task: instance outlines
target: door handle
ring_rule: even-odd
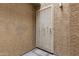
[[[52,29],[50,27],[50,33],[52,33]]]

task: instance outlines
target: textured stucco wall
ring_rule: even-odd
[[[70,12],[71,15],[70,16],[70,51],[71,55],[75,55],[79,56],[79,3],[73,3],[71,4],[70,5],[71,14]]]
[[[69,55],[73,56],[71,55],[75,56],[79,56],[79,3],[70,3],[68,4],[62,4],[63,6],[62,10],[60,7],[59,9],[59,7],[56,3],[55,8],[55,24],[54,22],[55,28],[55,36],[54,34],[55,38],[55,53],[58,55]]]
[[[55,54],[58,55],[70,55],[69,48],[70,50],[70,32],[69,34],[70,28],[69,30],[70,26],[69,28],[70,18],[70,13],[69,4],[62,4],[63,7],[61,9],[59,4],[54,4],[55,6],[55,13],[54,17],[55,15],[54,22],[54,44]]]
[[[31,50],[35,47],[35,30],[34,32],[35,26],[34,28],[35,24],[34,13],[33,6],[30,4],[0,4],[0,55],[22,55],[22,54]]]

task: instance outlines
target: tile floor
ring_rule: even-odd
[[[35,49],[29,52],[24,54],[23,56],[56,56],[54,55],[44,51],[37,48],[35,48]]]

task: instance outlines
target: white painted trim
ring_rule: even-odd
[[[52,3],[51,5],[46,6],[36,11],[38,12],[46,9],[52,7]]]
[[[51,45],[51,49],[52,47],[51,52],[55,53],[54,52],[54,5],[52,5],[51,8],[51,26],[52,32],[51,39],[52,37],[51,44],[53,42],[53,46]]]
[[[38,13],[46,9],[51,8],[51,21],[52,25],[51,23],[51,28],[53,32],[51,36],[52,40],[51,39],[51,43],[53,42],[53,46],[51,45],[52,47],[51,48],[51,52],[54,53],[54,8],[53,4],[46,6],[36,11],[36,16],[37,14]],[[37,27],[36,29],[37,32]],[[36,36],[37,38],[37,33]],[[37,26],[37,22],[36,25]],[[53,37],[52,38],[52,36],[53,36]],[[36,38],[36,40],[37,40],[37,39]],[[38,47],[38,46],[37,45],[37,47]]]

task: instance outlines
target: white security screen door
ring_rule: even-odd
[[[36,19],[36,46],[40,48],[50,52],[53,53],[54,51],[54,42],[53,35],[54,37],[53,33],[54,35],[53,30],[53,26],[54,22],[53,24],[54,20],[53,22],[54,18],[54,6],[53,5],[50,5],[46,6],[43,8],[37,11],[36,16],[37,16]]]

